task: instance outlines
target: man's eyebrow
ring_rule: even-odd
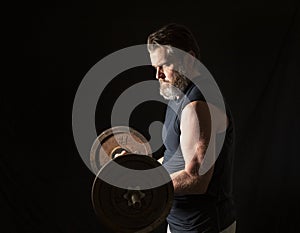
[[[152,65],[154,68],[163,66],[163,65],[167,64],[167,61],[165,61],[163,62],[158,65]]]

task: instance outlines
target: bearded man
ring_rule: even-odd
[[[194,233],[200,233],[235,232],[235,211],[232,193],[233,158],[234,136],[233,120],[227,105],[225,110],[218,106],[218,101],[207,101],[195,83],[200,79],[202,84],[209,83],[208,77],[202,77],[201,71],[195,67],[199,57],[199,47],[194,36],[189,29],[182,25],[176,24],[168,24],[148,36],[147,44],[151,62],[156,71],[156,77],[160,83],[160,94],[169,101],[163,129],[163,141],[166,149],[163,158],[162,163],[171,176],[174,188],[174,199],[172,208],[167,218],[168,226],[168,232],[177,233],[189,232]],[[218,139],[224,137],[223,147],[218,150],[217,145]],[[178,56],[176,49],[186,52],[185,56]],[[207,164],[211,165],[203,173],[201,169]],[[212,149],[207,154],[209,143]],[[212,117],[217,120],[212,124]],[[221,98],[215,95],[215,99]]]

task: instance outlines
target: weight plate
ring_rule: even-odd
[[[152,157],[152,151],[149,143],[145,137],[137,131],[130,127],[122,126],[117,126],[106,130],[99,135],[94,142],[91,149],[90,154],[90,161],[92,169],[96,175],[102,166],[106,163],[113,159],[115,154],[120,152],[124,150],[130,153],[145,155]]]
[[[145,170],[155,168],[161,166],[158,173],[154,179],[164,180],[168,176],[168,182],[165,182],[164,185],[150,189],[139,190],[139,187],[143,187],[142,181],[146,183],[153,179],[150,177],[145,180],[140,180],[136,177],[130,177],[126,171],[116,171],[117,175],[115,179],[128,182],[128,189],[119,188],[107,183],[98,177],[107,174],[111,174],[113,171],[113,162],[109,162],[102,167],[94,181],[92,191],[92,201],[94,209],[104,227],[111,232],[118,232],[127,233],[131,232],[142,233],[147,233],[152,231],[164,222],[171,208],[172,204],[174,191],[172,182],[168,172],[153,158],[144,155],[130,154],[125,154],[127,155],[117,157],[113,161],[126,168],[138,170]],[[132,203],[137,200],[137,203]]]

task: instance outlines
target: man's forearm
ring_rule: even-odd
[[[173,182],[174,190],[175,194],[203,194],[207,191],[208,184],[201,176],[197,176],[188,174],[185,170],[182,170],[171,174],[171,177]]]

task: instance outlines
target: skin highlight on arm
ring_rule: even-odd
[[[226,129],[227,122],[223,122],[228,120],[224,118],[224,114],[216,108],[210,108],[215,118],[217,114],[218,119],[222,119],[217,124],[212,127],[211,122],[211,117],[208,104],[202,101],[194,101],[187,105],[182,112],[181,125],[180,124],[181,134],[180,141],[182,153],[185,161],[185,169],[171,174],[175,193],[180,195],[187,194],[204,194],[207,190],[209,184],[214,170],[214,164],[212,161],[211,165],[204,174],[200,175],[199,172],[203,165],[204,159],[215,159],[215,136],[217,132],[220,132]],[[211,141],[213,150],[207,151],[207,148],[210,141]],[[218,114],[223,114],[222,117],[218,117]]]

